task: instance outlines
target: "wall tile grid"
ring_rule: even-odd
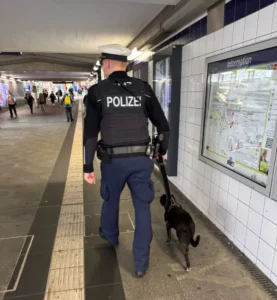
[[[179,147],[178,176],[169,178],[218,228],[226,234],[231,241],[243,252],[277,285],[277,202],[267,198],[232,178],[205,164],[198,159],[202,117],[205,58],[256,42],[263,37],[267,39],[277,35],[277,4],[273,3],[250,15],[242,18],[218,31],[197,40],[183,47],[182,79]],[[227,4],[234,2],[230,0]],[[250,1],[241,1],[247,3]]]
[[[270,6],[276,2],[276,0],[234,0],[228,1],[230,0],[226,1],[225,2],[224,22],[225,26],[226,26],[241,19],[250,15],[269,6]]]

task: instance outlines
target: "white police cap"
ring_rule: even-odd
[[[101,56],[101,60],[108,59],[125,62],[127,62],[127,58],[132,52],[131,50],[126,47],[123,46],[118,44],[111,44],[107,45],[104,45],[99,47],[100,51],[102,52]]]

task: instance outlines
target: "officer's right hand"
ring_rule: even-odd
[[[87,183],[92,184],[96,184],[96,180],[94,172],[90,173],[85,173],[84,175],[84,179]]]

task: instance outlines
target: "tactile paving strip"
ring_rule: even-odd
[[[55,243],[51,261],[50,270],[44,300],[60,299],[73,300],[84,300],[84,243],[83,188],[82,151],[82,103],[79,101],[79,112],[74,137],[66,184],[61,211],[57,230]]]

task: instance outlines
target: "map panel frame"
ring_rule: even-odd
[[[222,172],[268,197],[277,200],[277,185],[271,184],[277,180],[275,174],[276,166],[277,128],[277,110],[272,110],[277,107],[277,39],[270,40],[227,52],[206,59],[205,68],[201,136],[199,154],[199,159]],[[225,95],[216,88],[228,89]],[[276,95],[271,89],[275,84],[276,79]],[[250,104],[248,113],[246,103],[252,103],[253,112]],[[262,88],[257,90],[257,84],[259,80]],[[274,66],[274,70],[267,70],[267,66]],[[241,100],[241,109],[237,109]],[[272,104],[276,99],[276,107]],[[244,137],[244,131],[249,135]],[[215,138],[218,134],[222,138]],[[253,73],[253,78],[248,74]],[[257,152],[257,146],[261,151]],[[266,139],[267,134],[271,136]],[[266,121],[263,126],[263,120]]]

